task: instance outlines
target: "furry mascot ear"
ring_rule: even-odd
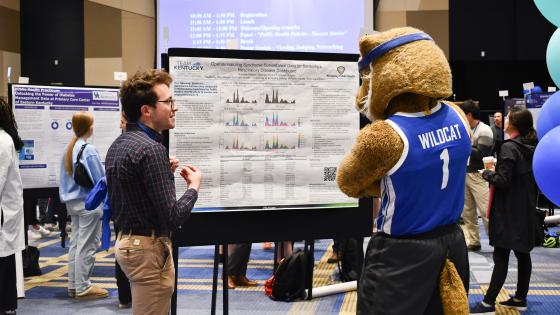
[[[370,120],[383,119],[387,118],[386,110],[391,100],[399,95],[412,93],[434,99],[443,99],[449,97],[452,93],[451,70],[443,52],[428,35],[417,29],[409,27],[404,27],[362,37],[359,42],[361,58],[359,66],[363,82],[356,97],[356,105],[357,109],[367,115]]]

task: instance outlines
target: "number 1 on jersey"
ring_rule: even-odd
[[[447,187],[449,176],[449,153],[447,148],[445,149],[444,149],[440,155],[440,159],[443,160],[442,172],[443,174],[442,179],[441,190],[445,189]]]

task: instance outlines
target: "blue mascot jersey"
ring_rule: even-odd
[[[396,236],[412,235],[431,231],[441,226],[457,222],[461,214],[464,204],[465,183],[467,163],[471,150],[471,143],[466,124],[455,109],[445,104],[439,103],[429,115],[422,113],[396,113],[386,120],[400,136],[404,143],[403,153],[398,162],[381,181],[381,207],[376,221],[377,231]]]

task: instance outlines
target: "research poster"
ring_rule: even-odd
[[[336,168],[342,158],[351,148],[359,129],[359,116],[354,107],[354,100],[359,81],[356,62],[294,60],[267,60],[185,57],[172,56],[169,60],[169,69],[173,78],[172,91],[179,109],[176,115],[176,128],[170,131],[170,154],[177,156],[182,163],[187,162],[200,168],[203,174],[201,188],[195,211],[214,211],[346,207],[358,207],[358,201],[341,193],[335,181]],[[176,173],[176,186],[179,197],[186,189],[186,182]]]
[[[18,127],[19,134],[25,145],[19,153],[20,171],[24,188],[41,188],[58,187],[59,182],[61,162],[64,150],[74,134],[72,128],[72,115],[78,111],[87,111],[92,113],[94,117],[94,129],[93,136],[87,141],[95,146],[104,162],[109,145],[120,135],[120,108],[118,88],[93,88],[22,85],[12,85],[11,92],[11,104]]]
[[[528,111],[532,114],[534,126],[536,130],[537,123],[542,107],[547,100],[555,93],[543,93],[529,94],[525,95],[525,104]]]

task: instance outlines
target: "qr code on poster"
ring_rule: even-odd
[[[324,181],[335,181],[337,167],[324,167]]]

